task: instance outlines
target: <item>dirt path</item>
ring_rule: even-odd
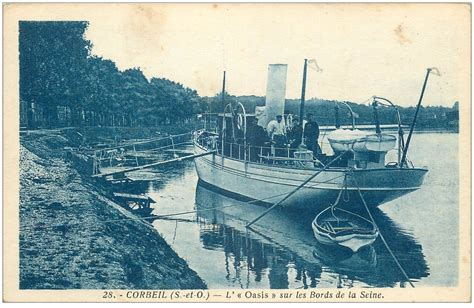
[[[70,145],[68,140],[59,134],[51,134],[23,136],[21,140],[20,167],[20,289],[113,289],[121,288],[154,289],[199,289],[206,288],[205,284],[167,244],[151,226],[138,220],[134,216],[103,196],[64,159],[63,147]]]

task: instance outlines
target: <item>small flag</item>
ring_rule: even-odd
[[[433,73],[434,75],[441,76],[439,69],[435,67],[431,67],[433,68],[428,68],[430,69],[430,73]]]
[[[322,72],[323,70],[324,69],[320,68],[316,61],[316,59],[310,59],[309,61],[308,59],[308,64],[314,64],[314,68],[315,68],[317,72]]]

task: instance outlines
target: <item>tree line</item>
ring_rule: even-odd
[[[20,95],[21,125],[29,128],[90,125],[95,126],[155,126],[163,124],[176,124],[188,121],[198,113],[205,109],[204,102],[195,90],[185,87],[181,84],[162,78],[154,78],[147,80],[140,68],[133,68],[120,71],[112,61],[91,54],[92,43],[84,37],[89,23],[82,21],[74,22],[46,21],[48,22],[22,21],[19,24]]]
[[[443,128],[458,129],[458,121],[457,101],[452,107],[434,106],[421,106],[416,125],[417,128],[434,128],[439,129]],[[340,107],[339,112],[340,123],[344,125],[351,125],[351,118],[349,109],[342,105],[340,101],[314,98],[310,98],[305,101],[305,113],[312,113],[319,124],[331,126],[335,124],[335,107],[338,103]],[[365,104],[361,104],[345,101],[356,115],[355,124],[374,124],[374,113],[373,108],[369,102]],[[253,113],[256,106],[265,106],[265,96],[234,96],[226,93],[226,103],[233,103],[234,105],[238,102],[242,103],[248,113]],[[378,109],[378,115],[380,124],[397,124],[397,113],[391,108],[382,107]],[[214,96],[204,98],[209,108],[208,112],[223,112],[221,92]],[[415,111],[415,107],[398,107],[402,124],[411,125]],[[295,115],[299,115],[300,105],[300,99],[286,99],[285,104],[285,113],[290,113]]]

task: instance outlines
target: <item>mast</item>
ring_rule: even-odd
[[[301,100],[300,109],[300,120],[299,118],[300,123],[302,136],[301,137],[301,142],[300,147],[306,147],[304,141],[304,127],[303,122],[304,112],[305,96],[306,86],[307,66],[307,59],[304,59],[303,82],[302,80],[302,84]]]
[[[223,74],[223,80],[221,97],[221,101],[223,113],[221,131],[220,137],[221,139],[221,145],[222,165],[223,163],[225,146],[224,145],[226,137],[225,135],[226,133],[226,123],[225,112],[226,108],[225,101],[225,87],[226,71],[224,71]]]
[[[223,74],[223,80],[222,87],[221,100],[222,108],[224,111],[225,107],[225,92],[226,76],[226,71],[224,71]]]
[[[301,97],[300,112],[300,120],[299,118],[302,128],[303,129],[304,129],[303,124],[304,111],[305,99],[306,84],[307,68],[307,59],[305,59],[304,62],[303,78],[302,87]]]

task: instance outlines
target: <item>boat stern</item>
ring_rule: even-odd
[[[357,170],[351,173],[347,179],[347,185],[351,192],[351,199],[356,200],[360,200],[359,189],[368,205],[377,206],[390,201],[417,190],[421,188],[426,174],[429,170],[421,168],[384,168],[386,169],[366,170]]]

